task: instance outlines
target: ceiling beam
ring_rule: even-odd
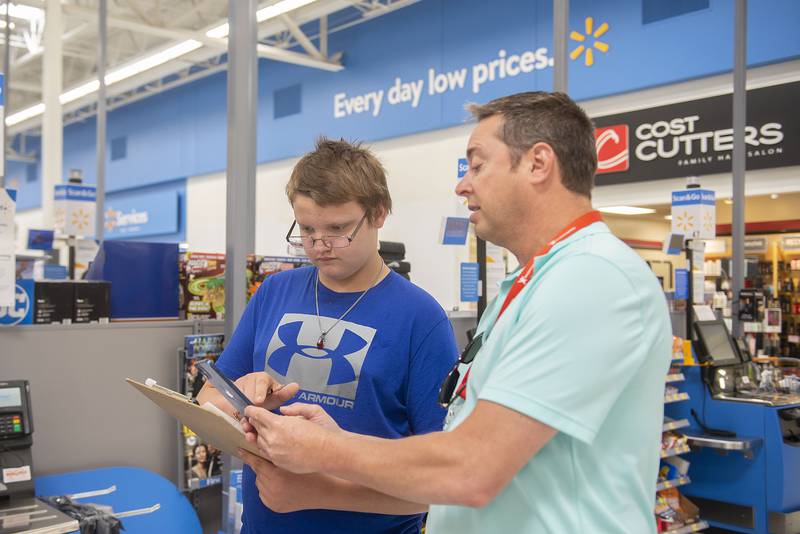
[[[219,39],[206,36],[203,31],[195,32],[172,28],[150,26],[137,21],[115,17],[108,17],[108,26],[173,40],[187,40],[192,39],[198,41],[207,46],[221,50],[227,51],[227,39]],[[262,44],[258,44],[257,53],[259,57],[279,61],[330,71],[338,71],[344,68],[338,61],[322,59],[283,49]],[[93,9],[72,5],[63,5],[65,16],[77,17],[86,20],[95,20],[98,14]]]
[[[212,4],[218,4],[219,0],[202,0],[195,5],[194,9],[187,11],[172,21],[175,26],[182,26],[185,22],[193,17],[200,21],[201,24],[205,25],[209,23],[207,19],[206,7]],[[220,18],[223,14],[223,10],[217,10],[217,13],[213,16],[213,20]]]
[[[42,89],[41,84],[37,84],[29,83],[18,81],[14,81],[12,78],[9,84],[9,89],[12,91],[18,91],[32,93],[41,94]]]
[[[279,17],[287,27],[292,35],[295,39],[309,55],[318,59],[324,59],[321,53],[306,35],[295,21],[287,14],[284,14]]]
[[[12,70],[23,66],[40,57],[44,49],[41,48],[34,52],[30,52],[22,56],[12,63]],[[62,39],[62,43],[66,43],[78,36],[82,32],[90,27],[90,23],[83,23],[64,33]]]
[[[160,65],[131,78],[116,83],[109,87],[109,98],[159,80],[176,72],[176,66],[187,62],[196,63],[220,56],[220,49],[207,46],[198,49],[177,60]],[[290,60],[298,64],[312,63],[311,67],[339,70],[344,68],[337,63],[342,53],[333,54],[332,62],[326,63],[308,55],[261,44],[258,48],[259,56],[284,61]],[[329,14],[353,5],[347,0],[319,0],[292,12],[292,19],[299,25],[324,17]],[[390,0],[383,7],[356,21],[338,25],[334,28],[327,28],[326,21],[321,21],[322,26],[318,37],[321,41],[320,48],[324,50],[325,37],[330,34],[356,25],[369,19],[418,2],[421,0]],[[285,24],[278,17],[266,21],[259,25],[259,39],[285,31]],[[39,115],[8,128],[10,135],[38,128],[42,120]],[[93,97],[89,95],[64,106],[65,113],[70,113],[87,106]],[[212,5],[211,0],[200,0],[203,7]],[[201,31],[204,37],[207,29],[214,26],[210,26]],[[96,19],[94,12],[89,10],[93,14],[92,25]],[[22,0],[29,2],[39,2],[39,0]],[[219,25],[225,20],[217,18]],[[171,46],[177,38],[173,36]],[[91,80],[87,72],[86,81]],[[181,34],[180,39],[184,39],[185,35]],[[191,38],[198,37],[193,33]],[[177,23],[177,18],[171,22]]]
[[[150,25],[157,25],[146,13],[144,8],[139,5],[139,0],[128,0],[127,4],[131,9],[141,20]]]

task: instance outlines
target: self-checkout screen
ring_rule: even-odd
[[[733,339],[728,332],[727,328],[722,321],[696,322],[697,332],[707,358],[715,365],[734,365],[740,363],[740,358],[736,349],[733,344]]]

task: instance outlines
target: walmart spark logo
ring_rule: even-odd
[[[675,226],[679,229],[687,232],[694,229],[695,222],[694,220],[694,216],[690,215],[687,211],[685,211],[678,215],[675,221]]]
[[[570,34],[570,38],[574,41],[581,43],[570,54],[571,59],[576,60],[583,54],[586,67],[591,67],[594,63],[594,49],[604,53],[608,52],[609,48],[608,43],[597,40],[609,30],[609,25],[605,22],[600,25],[595,31],[594,26],[594,21],[592,17],[586,17],[585,22],[585,35],[573,30]],[[590,45],[589,43],[590,39],[594,42]]]
[[[90,223],[90,213],[81,208],[77,210],[72,212],[71,224],[76,228],[81,231],[88,228]]]

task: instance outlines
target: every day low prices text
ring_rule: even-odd
[[[518,53],[510,53],[503,49],[499,50],[495,58],[489,61],[446,71],[429,68],[416,79],[405,79],[398,77],[382,87],[355,94],[344,92],[335,93],[333,97],[333,115],[336,120],[355,115],[367,114],[377,118],[387,106],[408,105],[416,109],[423,98],[437,96],[449,92],[469,88],[473,94],[478,94],[485,85],[502,79],[511,78],[552,67],[553,59],[548,56],[548,49],[543,47],[535,50],[529,50]]]

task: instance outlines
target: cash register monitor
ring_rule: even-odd
[[[700,348],[699,355],[702,362],[709,362],[715,366],[726,366],[738,364],[742,362],[738,349],[723,320],[715,320],[713,321],[699,321],[695,323],[695,328],[699,342]]]

